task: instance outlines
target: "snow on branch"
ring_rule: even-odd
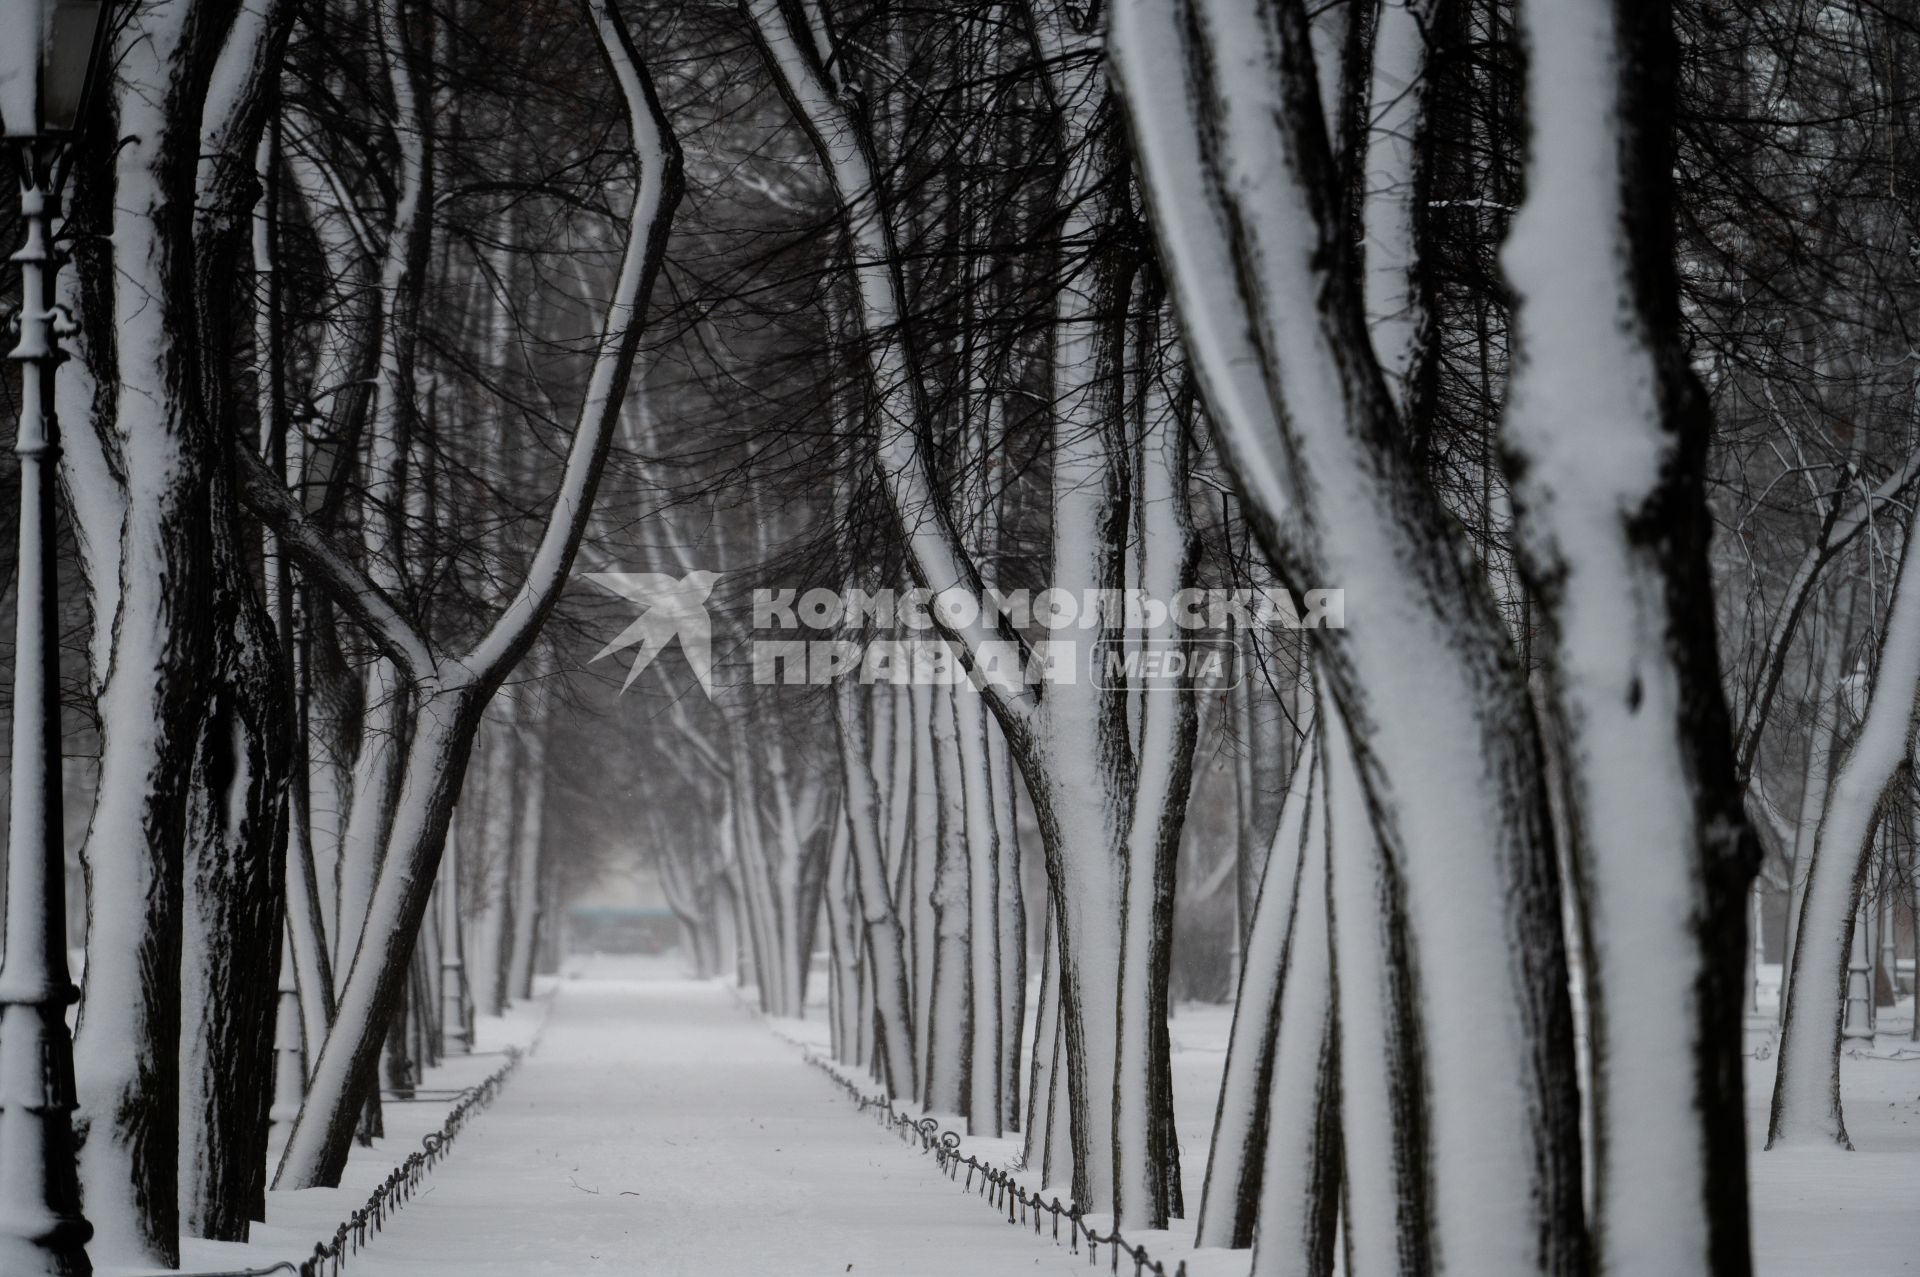
[[[618,12],[602,0],[590,0],[586,8],[627,111],[639,173],[620,270],[603,320],[594,361],[559,488],[530,568],[512,599],[473,651],[442,664],[427,637],[400,613],[389,593],[307,518],[279,480],[248,447],[236,446],[244,497],[249,507],[283,539],[287,548],[412,679],[434,678],[445,688],[490,680],[502,674],[524,653],[563,587],[591,513],[595,488],[617,426],[651,288],[662,263],[672,212],[680,193],[681,157],[656,95]]]
[[[277,475],[247,443],[236,440],[234,450],[242,498],[249,509],[279,537],[283,548],[325,589],[330,599],[347,612],[410,679],[416,682],[431,678],[438,667],[428,639],[403,613],[391,596],[305,515]]]
[[[828,34],[819,26],[797,31],[780,0],[741,0],[780,91],[820,159],[841,212],[850,267],[857,293],[856,320],[872,352],[869,375],[876,388],[877,450],[881,481],[908,546],[910,570],[921,585],[936,594],[953,589],[980,595],[980,572],[965,552],[944,505],[937,498],[919,433],[928,415],[923,382],[907,347],[900,256],[884,206],[884,194],[876,177],[870,137],[826,68],[832,53],[816,44]],[[1020,641],[979,618],[962,627],[937,608],[935,618],[942,632],[959,644],[969,664],[977,665],[989,645]],[[990,685],[985,692],[1017,719],[1032,715],[1038,704],[1031,689]]]
[[[626,387],[644,325],[645,310],[664,257],[672,213],[681,193],[682,157],[656,93],[617,9],[605,0],[587,0],[587,14],[626,109],[638,171],[638,186],[629,216],[627,241],[613,295],[607,304],[595,356],[560,485],[543,535],[518,591],[480,643],[461,662],[474,679],[487,679],[504,671],[525,651],[562,590],[592,511],[594,493],[619,421]]]
[[[1211,195],[1210,163],[1202,151],[1203,128],[1197,114],[1197,93],[1190,77],[1195,58],[1180,7],[1157,0],[1120,0],[1112,15],[1108,51],[1128,109],[1125,116],[1141,159],[1142,185],[1162,252],[1172,260],[1167,276],[1185,339],[1197,353],[1191,365],[1211,409],[1218,440],[1228,450],[1239,478],[1261,513],[1272,520],[1289,508],[1289,470],[1277,409],[1263,375],[1264,361],[1248,317],[1256,307],[1230,255],[1230,230],[1220,202]],[[1238,304],[1222,305],[1221,289],[1238,293]]]

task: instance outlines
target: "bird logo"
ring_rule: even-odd
[[[676,636],[680,639],[683,653],[697,681],[711,700],[711,622],[705,603],[721,573],[697,569],[679,578],[660,573],[593,572],[584,574],[588,580],[643,607],[639,616],[592,657],[590,663],[634,646],[638,649],[621,688],[622,695],[659,652]]]

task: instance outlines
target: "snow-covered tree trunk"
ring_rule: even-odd
[[[1275,881],[1280,856],[1296,856],[1293,829],[1298,828],[1298,851],[1290,875],[1291,915],[1275,1009],[1277,1035],[1268,1074],[1260,1168],[1252,1188],[1259,1195],[1251,1273],[1256,1277],[1332,1277],[1337,1218],[1343,1216],[1339,1082],[1341,1049],[1335,1029],[1328,843],[1327,749],[1322,741],[1313,758],[1298,765],[1309,786],[1300,814],[1286,816],[1286,841],[1276,838],[1262,897]],[[1347,1271],[1357,1277],[1371,1270],[1354,1266],[1353,1239],[1348,1235]],[[1419,1271],[1412,1263],[1396,1270]]]
[[[916,830],[915,819],[916,748],[914,696],[906,689],[877,683],[869,693],[876,760],[873,773],[877,788],[883,845],[890,881],[899,882],[912,857]]]
[[[110,198],[130,211],[114,219],[111,305],[118,360],[99,377],[109,421],[125,416],[126,464],[143,478],[120,501],[102,463],[97,471],[80,457],[88,450],[71,430],[63,454],[70,503],[83,545],[98,650],[93,665],[102,730],[97,797],[87,833],[88,960],[74,1050],[82,1195],[95,1228],[91,1251],[98,1258],[172,1265],[177,1254],[176,1170],[181,866],[185,797],[191,773],[200,652],[205,650],[207,568],[195,535],[204,518],[205,467],[192,444],[180,396],[191,321],[153,304],[154,297],[190,296],[183,245],[169,240],[160,223],[170,132],[163,110],[137,116],[140,142],[121,151]],[[183,4],[152,16],[121,71],[126,84],[152,91],[174,79]],[[69,412],[66,421],[100,420],[92,411]]]
[[[729,796],[720,804],[721,810],[715,824],[724,866],[721,879],[727,898],[727,915],[730,925],[734,983],[743,988],[757,979],[754,952],[754,923],[740,862],[740,851],[734,833],[733,807]]]
[[[862,985],[861,953],[864,946],[848,829],[844,818],[836,820],[830,843],[824,900],[829,940],[829,1017],[832,1058],[842,1063],[857,1066],[864,1062],[860,1054],[861,1036],[858,1021],[862,1008]]]
[[[403,977],[398,983],[393,1014],[389,1017],[385,1037],[380,1050],[376,1087],[381,1093],[403,1101],[412,1097],[418,1064],[411,1053],[412,1034],[410,1026],[413,1015],[413,976],[419,953],[418,937],[408,960]]]
[[[927,1021],[927,1062],[921,1101],[927,1111],[964,1116],[969,1111],[969,1085],[973,1064],[969,1026],[975,989],[972,983],[968,813],[957,729],[957,691],[948,685],[932,688],[929,747],[935,768],[937,800],[937,837],[930,895],[933,926],[930,988],[925,1010]]]
[[[1256,788],[1254,761],[1253,722],[1253,679],[1246,674],[1254,649],[1248,631],[1238,632],[1235,659],[1243,675],[1227,692],[1227,709],[1237,747],[1234,763],[1235,827],[1234,924],[1230,958],[1236,980],[1244,982],[1244,969],[1257,906],[1260,872],[1255,869],[1253,796]],[[1240,1005],[1236,997],[1236,1021]]]
[[[1577,1272],[1585,1263],[1577,1093],[1557,869],[1530,709],[1504,624],[1474,561],[1423,475],[1407,463],[1399,412],[1368,328],[1346,194],[1333,154],[1311,24],[1302,3],[1124,0],[1113,8],[1110,43],[1153,225],[1197,377],[1248,521],[1270,566],[1294,588],[1341,584],[1395,602],[1364,625],[1314,630],[1318,665],[1349,731],[1386,857],[1406,888],[1405,966],[1419,981],[1399,1015],[1414,1017],[1419,1058],[1396,1063],[1401,1129],[1428,1145],[1419,1157],[1426,1215],[1396,1220],[1406,1261],[1493,1275]]]
[[[363,695],[366,707],[350,777],[336,867],[336,919],[332,970],[343,973],[358,946],[368,906],[390,832],[407,742],[412,728],[410,704],[401,678],[391,659],[377,657],[368,667]]]
[[[650,813],[649,827],[655,850],[655,862],[664,894],[680,928],[684,956],[696,977],[706,979],[720,974],[719,913],[716,891],[717,866],[707,858],[713,853],[698,844],[692,844],[656,810]],[[696,791],[704,788],[705,776],[694,774],[691,778]]]
[[[1185,1215],[1171,1079],[1168,987],[1173,921],[1174,879],[1192,774],[1198,710],[1192,685],[1133,690],[1120,678],[1117,693],[1128,705],[1133,763],[1123,861],[1124,922],[1118,995],[1114,1109],[1115,1213],[1139,1226],[1165,1227],[1169,1217]],[[1175,378],[1185,379],[1168,355],[1171,333],[1161,332],[1159,290],[1141,286],[1135,290],[1126,376],[1128,443],[1118,454],[1132,458],[1131,549],[1124,584],[1146,598],[1173,600],[1194,586],[1198,544],[1188,520],[1188,450],[1190,421],[1176,405]]]
[[[1028,690],[989,686],[989,699],[1035,804],[1060,909],[1062,1006],[1075,1156],[1074,1196],[1086,1210],[1110,1206],[1123,1224],[1160,1227],[1177,1204],[1178,1162],[1172,1155],[1164,1019],[1165,947],[1155,939],[1164,914],[1146,907],[1130,923],[1137,941],[1129,950],[1127,906],[1170,901],[1166,836],[1184,809],[1186,759],[1166,759],[1168,784],[1149,783],[1137,804],[1136,741],[1125,679],[1113,687],[1068,689],[1044,701]],[[1126,463],[1144,444],[1130,416],[1136,311],[1131,288],[1136,260],[1113,231],[1128,217],[1118,138],[1099,126],[1108,112],[1097,25],[1051,3],[1042,6],[1050,38],[1070,55],[1044,61],[1062,74],[1052,94],[1053,119],[1067,162],[1051,203],[1058,236],[1089,253],[1052,288],[1055,525],[1051,584],[1076,596],[1139,584],[1126,550],[1105,535],[1128,510],[1135,480]],[[872,133],[841,92],[831,36],[817,15],[768,0],[742,0],[775,81],[813,142],[839,203],[879,418],[879,469],[918,584],[931,590],[978,589],[979,579],[936,492],[920,439],[933,418],[908,333],[903,268],[874,164]],[[973,661],[992,643],[1018,641],[979,623],[945,631]],[[1079,632],[1092,645],[1120,634],[1120,618],[1108,616]],[[916,809],[937,799],[916,760]],[[1151,843],[1160,854],[1135,867],[1129,896],[1128,855]],[[1167,740],[1191,740],[1191,725],[1180,731],[1152,730]],[[1158,447],[1143,447],[1150,465],[1163,464]]]
[[[915,1040],[915,1093],[924,1096],[925,1081],[931,1068],[929,1048],[931,1037],[936,935],[934,893],[941,835],[939,782],[932,725],[938,702],[938,688],[918,682],[905,693],[910,706],[911,794],[907,802],[912,822],[901,865],[903,918],[911,948],[911,970]]]
[[[310,752],[315,746],[306,736],[310,712],[305,691],[304,643],[295,640],[293,658],[296,681],[296,697],[294,774],[289,782],[284,908],[288,925],[287,941],[297,984],[304,1042],[321,1043],[333,1018],[334,990],[326,906],[315,851],[311,779],[314,773]]]
[[[289,709],[271,648],[268,622],[247,580],[229,491],[215,527],[214,686],[201,729],[187,814],[188,856],[183,875],[180,1073],[180,1226],[187,1235],[225,1241],[246,1241],[250,1220],[265,1218],[265,1171],[272,1093],[264,1086],[236,1085],[236,1079],[268,1077],[271,1070],[280,945],[288,811],[284,800],[291,762]]]
[[[765,746],[767,776],[771,784],[774,813],[773,836],[768,842],[774,861],[776,928],[782,952],[779,1000],[786,1016],[803,1017],[815,928],[820,910],[820,892],[823,879],[822,803],[820,789],[814,785],[796,786],[782,743],[775,741]]]
[[[296,1108],[303,1091],[307,1043],[322,1043],[332,1016],[333,992],[328,931],[316,869],[311,784],[313,743],[308,740],[310,701],[307,627],[310,609],[271,530],[262,533],[264,603],[277,629],[280,668],[291,677],[291,772],[286,781],[283,964],[294,983],[300,1035],[293,1043],[301,1069],[301,1087],[289,1093]],[[256,351],[265,352],[254,378],[261,452],[294,489],[305,485],[306,442],[289,418],[285,324],[277,258],[283,188],[277,120],[265,132],[254,156],[260,192],[253,214]],[[291,1110],[272,1118],[277,1123],[291,1121]],[[282,1103],[276,1086],[276,1108]]]
[[[479,815],[467,845],[475,849],[476,909],[469,928],[468,977],[478,1015],[500,1015],[506,1003],[510,936],[514,926],[514,860],[522,781],[517,705],[510,693],[497,696],[477,744],[481,785],[468,807]]]
[[[967,1101],[968,1133],[996,1138],[1004,1132],[1006,1117],[1003,1087],[1005,1079],[1002,971],[1001,856],[995,806],[993,761],[988,742],[990,719],[978,692],[966,683],[952,687],[955,716],[955,742],[963,785],[968,934],[966,945],[969,962]]]
[[[307,1035],[315,1054],[332,1017],[334,963],[339,938],[342,877],[353,878],[357,867],[342,864],[355,765],[362,760],[359,735],[367,709],[367,677],[349,666],[341,647],[336,610],[322,593],[303,580],[294,589],[298,618],[294,659],[301,705],[300,765],[306,769],[291,793],[298,823],[289,831],[289,911]],[[278,187],[283,205],[296,206],[318,246],[326,275],[336,283],[342,300],[320,332],[306,397],[332,437],[354,437],[371,402],[367,390],[381,351],[380,303],[386,296],[373,285],[374,246],[362,240],[355,211],[339,198],[337,177],[310,149],[273,146],[285,183],[262,180],[263,187]],[[288,422],[284,479],[290,487],[305,490],[309,476],[305,422]],[[296,111],[287,133],[321,133],[317,125]],[[259,238],[273,237],[278,219],[261,218]],[[275,399],[294,397],[293,387],[271,387]],[[365,885],[360,881],[356,898],[359,913],[364,913]]]
[[[1553,754],[1564,761],[1564,820],[1582,943],[1585,1001],[1593,1053],[1594,1247],[1599,1265],[1620,1275],[1749,1272],[1740,1003],[1746,894],[1758,853],[1745,817],[1719,663],[1703,473],[1710,413],[1681,334],[1679,277],[1673,249],[1672,114],[1680,56],[1668,5],[1589,0],[1579,5],[1521,4],[1528,59],[1527,193],[1502,255],[1516,298],[1516,361],[1502,434],[1514,498],[1522,568],[1539,606]]]
[[[354,957],[342,986],[335,1024],[313,1067],[308,1096],[286,1146],[274,1184],[280,1188],[333,1186],[343,1167],[364,1096],[375,1093],[376,1071],[390,1026],[399,1009],[415,939],[431,895],[439,854],[444,844],[478,718],[478,697],[472,687],[455,687],[420,703],[389,847]]]
[[[1839,1078],[1842,1021],[1846,1008],[1849,963],[1872,844],[1886,794],[1915,745],[1916,695],[1920,693],[1920,565],[1915,555],[1917,521],[1910,521],[1882,637],[1875,676],[1858,733],[1836,772],[1805,869],[1805,885],[1791,963],[1785,974],[1785,1008],[1767,1148],[1798,1143],[1834,1143],[1850,1148],[1841,1105]]]
[[[463,953],[464,943],[460,902],[462,853],[457,833],[458,819],[451,819],[434,890],[438,919],[439,943],[440,1050],[444,1056],[465,1055],[472,1046],[471,1022],[472,1006],[465,974]]]
[[[308,629],[303,643],[306,703],[305,726],[308,764],[306,796],[320,938],[331,974],[338,975],[333,956],[339,951],[341,858],[351,799],[352,762],[358,753],[357,731],[361,719],[358,681],[333,661],[339,652],[329,641],[338,625],[331,602],[309,584],[300,587]]]
[[[1799,919],[1815,841],[1827,801],[1833,760],[1840,743],[1838,719],[1843,662],[1846,651],[1854,588],[1851,580],[1839,585],[1826,611],[1826,623],[1814,629],[1819,655],[1813,678],[1811,720],[1798,820],[1795,825],[1782,957],[1783,976],[1779,996],[1778,1016],[1784,1024],[1790,983],[1784,974],[1791,971]]]
[[[183,868],[180,1193],[181,1228],[188,1235],[239,1242],[265,1213],[265,1163],[272,1097],[265,1086],[235,1087],[235,1077],[265,1077],[271,1072],[280,951],[292,727],[287,665],[267,601],[256,588],[229,465],[216,464],[208,485],[213,657],[187,807],[187,858]],[[235,314],[232,283],[250,257],[255,207],[251,194],[272,64],[285,38],[285,8],[262,4],[240,12],[214,67],[202,118],[194,244],[199,411],[217,439],[239,437],[239,393],[223,345],[245,319]],[[269,345],[276,340],[270,296],[255,305],[267,318]]]
[[[1050,899],[1046,910],[1041,951],[1042,955],[1023,1144],[1023,1160],[1026,1167],[1039,1172],[1044,1186],[1057,1188],[1072,1175],[1070,1113],[1066,1092],[1065,1041],[1060,1011],[1059,944],[1054,919],[1055,906]]]
[[[532,997],[536,953],[540,928],[547,923],[541,911],[540,893],[547,785],[547,712],[543,703],[530,711],[522,724],[520,798],[514,841],[514,925],[507,967],[507,995],[513,1001]],[[535,653],[535,678],[546,663],[544,655]]]
[[[1337,1051],[1341,1167],[1346,1188],[1340,1224],[1349,1273],[1405,1272],[1397,1244],[1400,1220],[1426,1214],[1425,1185],[1415,1160],[1422,1154],[1419,1134],[1401,1124],[1409,1105],[1393,1090],[1415,1074],[1406,989],[1408,975],[1394,951],[1395,937],[1402,933],[1401,886],[1380,850],[1353,757],[1351,741],[1336,711],[1320,719],[1328,913],[1331,932],[1334,999],[1332,1030]]]
[[[1244,941],[1233,1019],[1214,1122],[1209,1159],[1196,1222],[1196,1246],[1246,1248],[1253,1244],[1260,1206],[1276,1047],[1281,1029],[1280,1006],[1290,971],[1290,942],[1302,904],[1297,894],[1309,804],[1313,802],[1318,750],[1312,742],[1291,775]],[[1310,898],[1307,908],[1323,907]]]
[[[309,1093],[281,1160],[275,1186],[289,1188],[337,1184],[353,1134],[353,1113],[372,1080],[385,1027],[395,1012],[483,708],[514,664],[524,657],[564,586],[587,523],[643,327],[644,312],[664,254],[667,230],[680,189],[680,156],[647,76],[616,10],[602,0],[586,0],[584,11],[624,105],[637,169],[619,269],[594,345],[592,362],[554,498],[524,580],[473,650],[438,656],[429,640],[399,613],[388,593],[364,575],[318,530],[256,457],[248,470],[248,500],[308,572],[369,631],[409,680],[416,713],[392,828],[360,941],[341,987],[336,1023],[315,1064]],[[410,92],[410,70],[396,77],[395,94]],[[396,14],[387,12],[389,39]]]
[[[229,557],[216,563],[215,530],[233,552],[230,506],[215,490],[218,448],[239,382],[225,342],[229,282],[244,258],[252,201],[250,180],[261,119],[260,80],[247,59],[272,61],[290,14],[284,5],[256,5],[242,14],[192,0],[147,4],[115,27],[109,109],[120,145],[80,157],[74,185],[74,225],[88,232],[66,293],[111,342],[81,345],[86,376],[61,379],[64,419],[93,426],[67,430],[61,464],[94,620],[90,660],[102,729],[100,769],[85,851],[90,917],[84,1004],[74,1047],[82,1189],[95,1230],[91,1253],[107,1262],[170,1263],[177,1254],[182,882],[190,809],[209,813],[212,798],[195,790],[226,778],[204,770],[205,706],[217,682],[208,666],[217,575],[230,606],[260,606]],[[223,828],[214,859],[230,870],[234,854],[272,858],[274,820],[255,801],[275,802],[269,769],[241,778],[245,814]],[[241,898],[257,884],[248,874],[207,873],[196,863],[197,903],[255,918]],[[211,1053],[246,1052],[271,1029],[227,1020],[203,1039]],[[235,974],[197,935],[192,979]],[[241,975],[265,990],[256,1012],[270,1023],[274,977],[255,968]],[[274,756],[243,742],[247,762],[266,764]],[[206,1052],[193,1051],[196,1104]],[[211,1226],[244,1232],[244,1216]],[[218,748],[236,748],[230,719]],[[253,1061],[264,1079],[271,1067],[265,1053]],[[271,911],[278,884],[263,888]]]
[[[1916,992],[1920,995],[1920,842],[1915,842],[1906,867],[1907,905],[1909,911],[1910,931],[1914,956],[1912,969],[1916,984]],[[1911,807],[1912,833],[1920,833],[1920,803]],[[1916,1016],[1910,1029],[1909,1040],[1920,1041],[1920,1016]]]
[[[998,919],[1001,1039],[999,1043],[1002,1065],[1003,1124],[1008,1131],[1021,1129],[1022,1061],[1028,978],[1028,937],[1020,852],[1017,787],[1020,781],[996,722],[988,721],[989,772],[993,782],[993,817],[996,833],[998,899],[995,908]]]
[[[735,985],[743,985],[750,966],[750,959],[746,951],[748,943],[738,888],[730,868],[720,876],[718,888],[722,956],[731,970],[731,978]]]
[[[305,1091],[306,1055],[298,988],[291,943],[282,945],[279,986],[274,1035],[275,1065],[270,1119],[274,1126],[284,1129],[296,1116]]]
[[[908,1101],[918,1097],[911,995],[905,941],[895,908],[882,840],[879,792],[869,761],[872,754],[867,737],[866,699],[856,681],[844,680],[834,688],[834,714],[842,768],[844,817],[848,831],[868,968],[864,984],[873,991],[876,1066],[891,1095]]]
[[[788,1002],[790,953],[784,937],[776,877],[775,852],[770,850],[761,814],[762,780],[759,763],[740,723],[730,720],[727,726],[733,837],[738,859],[751,937],[758,998],[762,1010],[773,1017],[795,1015]]]
[[[413,1056],[423,1068],[437,1066],[442,1059],[445,1034],[442,1016],[445,1008],[441,926],[443,915],[439,898],[440,879],[438,875],[415,948],[409,1002],[413,1032],[411,1047]]]

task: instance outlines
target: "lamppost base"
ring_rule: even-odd
[[[70,1114],[75,1104],[63,1000],[38,1003],[16,1002],[0,1006],[0,1166],[0,1273],[10,1277],[85,1277],[93,1272],[84,1250],[93,1230],[78,1210],[79,1194]]]

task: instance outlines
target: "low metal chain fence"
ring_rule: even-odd
[[[1050,1219],[1052,1238],[1057,1244],[1064,1221],[1070,1253],[1079,1254],[1083,1248],[1090,1266],[1097,1266],[1104,1246],[1112,1274],[1122,1273],[1122,1264],[1130,1264],[1133,1277],[1187,1277],[1184,1260],[1171,1270],[1149,1256],[1145,1249],[1124,1240],[1117,1230],[1103,1236],[1087,1225],[1079,1209],[1062,1203],[1056,1195],[1050,1201],[1016,1181],[1009,1172],[960,1152],[961,1136],[941,1128],[936,1118],[910,1116],[897,1110],[889,1096],[865,1094],[822,1056],[810,1050],[803,1057],[849,1095],[862,1111],[872,1110],[880,1124],[935,1158],[937,1167],[956,1183],[971,1191],[1005,1214],[1006,1223],[1024,1227],[1030,1223],[1036,1236],[1043,1236]]]
[[[463,1091],[437,1131],[427,1133],[422,1139],[422,1148],[410,1154],[372,1193],[365,1204],[340,1225],[332,1239],[315,1247],[314,1253],[300,1264],[297,1277],[335,1277],[345,1269],[349,1257],[356,1255],[414,1195],[433,1168],[446,1157],[451,1145],[471,1117],[489,1106],[525,1056],[521,1050],[508,1047],[506,1063],[480,1083]]]
[[[333,1277],[342,1272],[349,1257],[358,1253],[395,1213],[411,1199],[430,1171],[446,1156],[451,1143],[472,1116],[490,1105],[523,1058],[523,1051],[510,1046],[503,1051],[507,1061],[480,1083],[459,1091],[448,1090],[446,1094],[459,1096],[438,1130],[422,1136],[422,1148],[410,1154],[372,1193],[366,1203],[341,1224],[330,1242],[316,1244],[313,1255],[298,1264],[283,1260],[270,1266],[192,1275],[196,1277],[272,1277],[285,1272],[300,1277]]]

